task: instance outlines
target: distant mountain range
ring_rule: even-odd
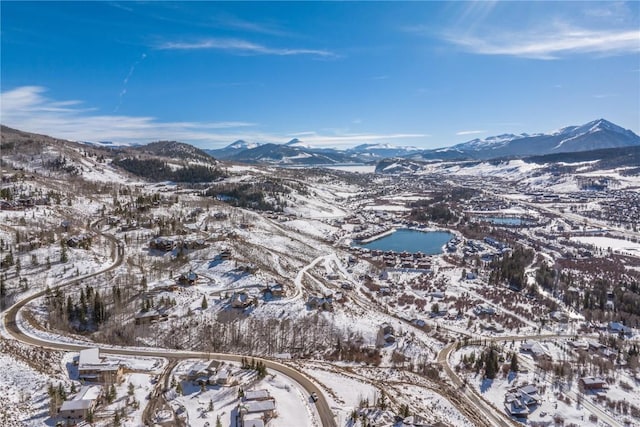
[[[640,145],[640,137],[630,130],[626,130],[604,119],[599,119],[580,126],[570,126],[548,134],[522,134],[518,135],[508,134],[473,140],[446,148],[422,151],[412,158],[431,160],[476,159],[485,160],[499,158],[516,157],[588,151],[610,148],[628,147]]]
[[[419,160],[411,158],[389,158],[379,161],[376,166],[375,173],[392,174],[392,175],[421,173],[425,171],[444,170],[448,168],[468,168],[480,165],[491,166],[506,165],[516,163],[530,165],[534,170],[542,167],[557,168],[559,164],[561,169],[566,173],[579,167],[582,172],[609,170],[619,168],[625,169],[624,174],[629,175],[640,175],[640,145],[626,147],[620,147],[574,152],[568,152],[530,156],[523,156],[516,159],[512,157],[503,157],[495,159],[473,160],[449,160],[445,161],[433,160]]]
[[[317,165],[344,163],[360,163],[376,161],[388,157],[404,156],[421,152],[417,147],[399,147],[388,144],[364,144],[343,150],[328,148],[315,148],[300,140],[295,138],[285,144],[265,143],[249,143],[243,140],[239,140],[221,149],[204,150],[209,154],[217,159],[249,163],[269,163],[284,164]]]
[[[547,134],[504,134],[483,139],[476,139],[450,147],[428,150],[421,150],[415,147],[400,147],[382,143],[374,144],[363,144],[347,149],[315,148],[296,138],[284,144],[249,142],[241,140],[236,141],[224,148],[213,150],[202,150],[185,143],[173,141],[161,141],[143,145],[134,145],[127,147],[103,143],[90,145],[108,150],[121,157],[128,156],[155,156],[177,160],[181,159],[204,164],[216,165],[215,159],[244,163],[253,163],[287,165],[307,165],[305,166],[357,163],[377,163],[384,159],[398,158],[420,162],[427,161],[484,160],[531,157],[567,153],[573,153],[614,148],[640,147],[640,137],[630,130],[626,130],[604,119],[599,119],[580,126],[569,126]],[[6,136],[12,139],[33,139],[36,135],[18,131],[2,126],[3,144]]]
[[[588,151],[611,148],[640,146],[640,137],[630,130],[626,130],[604,119],[599,119],[580,126],[569,126],[548,134],[504,134],[483,139],[476,139],[449,147],[430,150],[421,150],[415,147],[399,147],[388,144],[364,144],[348,149],[314,148],[296,138],[284,144],[265,143],[265,144],[237,141],[222,149],[205,151],[217,159],[249,163],[316,165],[342,163],[363,163],[379,161],[386,158],[398,157],[419,160],[486,160],[500,158],[515,158],[550,154]]]

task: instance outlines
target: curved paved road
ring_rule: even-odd
[[[493,406],[469,387],[465,387],[465,385],[452,368],[449,363],[449,358],[452,352],[459,348],[478,342],[469,340],[468,345],[461,341],[454,341],[443,348],[438,354],[437,361],[444,369],[446,373],[455,385],[459,387],[463,392],[475,405],[479,409],[485,414],[494,412]],[[480,341],[491,342],[500,342],[532,340],[558,339],[575,337],[575,335],[529,335],[526,336],[481,337]],[[621,424],[601,409],[594,405],[585,398],[582,404],[602,420],[604,420],[611,426],[621,427]],[[515,424],[512,420],[506,416],[506,412],[500,411],[500,418],[503,422],[499,421],[495,424],[505,426]],[[508,424],[503,423],[505,419],[509,420]],[[490,419],[496,418],[492,416]]]
[[[30,302],[46,294],[46,290],[36,293],[16,303],[5,312],[3,319],[4,326],[7,332],[15,339],[26,344],[50,349],[68,351],[79,351],[90,346],[63,342],[55,342],[46,340],[26,334],[22,331],[16,319],[20,310]],[[168,349],[115,347],[107,348],[101,347],[101,352],[108,354],[137,356],[158,357],[177,359],[202,358],[210,358],[227,361],[239,362],[248,355],[186,351],[177,351]],[[273,360],[254,358],[265,363],[268,369],[278,372],[298,382],[306,391],[309,395],[314,392],[318,395],[318,400],[315,404],[323,427],[338,427],[333,414],[322,391],[306,376],[294,369]],[[99,271],[70,280],[52,288],[59,289],[74,285],[83,280],[111,271],[121,265],[124,257],[124,248],[115,236],[96,231],[118,245],[117,257],[113,264]],[[99,221],[92,225],[93,228]]]
[[[494,425],[504,427],[512,427],[516,424],[501,412],[498,412],[485,400],[481,397],[471,388],[466,386],[453,370],[449,364],[449,355],[456,349],[458,341],[454,341],[443,348],[438,354],[437,361],[444,369],[446,374],[465,397]]]

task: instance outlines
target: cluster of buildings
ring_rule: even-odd
[[[37,205],[50,205],[50,200],[46,197],[39,198],[27,197],[22,197],[12,200],[6,200],[4,199],[0,200],[0,210],[22,210],[32,208]]]
[[[106,386],[123,382],[124,366],[120,363],[109,361],[100,357],[100,351],[97,347],[89,349],[81,350],[78,359],[78,377],[85,385],[70,399],[63,402],[58,411],[58,418],[64,420],[68,423],[86,420],[88,416],[92,413],[103,398],[103,386]]]
[[[193,250],[197,249],[201,249],[205,247],[206,243],[204,239],[182,240],[175,240],[164,237],[157,237],[149,241],[149,248],[153,250],[157,250],[163,252],[169,252],[175,249]]]
[[[366,248],[359,248],[355,247],[351,249],[356,252],[359,256],[383,263],[388,268],[397,268],[419,270],[423,272],[432,272],[432,265],[431,258],[427,255],[420,252],[414,253],[376,250],[370,250]]]

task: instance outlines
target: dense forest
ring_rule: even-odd
[[[491,272],[489,279],[489,283],[496,284],[501,283],[505,283],[511,288],[517,291],[521,291],[526,284],[524,275],[526,267],[532,263],[534,258],[534,251],[530,249],[525,249],[518,245],[512,252],[504,255],[501,259],[497,259],[491,262],[490,267]]]
[[[412,221],[424,222],[431,221],[442,224],[453,223],[457,221],[456,215],[443,203],[432,204],[431,200],[419,200],[410,204],[411,210],[409,217]]]
[[[236,207],[246,208],[263,211],[268,211],[281,212],[286,205],[285,197],[291,193],[291,188],[285,185],[279,180],[265,180],[260,182],[244,183],[224,183],[210,188],[202,195],[212,197]]]
[[[123,159],[114,159],[113,164],[124,169],[133,174],[152,181],[169,181],[190,183],[215,181],[227,175],[221,170],[211,166],[193,165],[188,165],[178,169],[174,170],[165,162],[157,159],[149,159],[123,158]]]

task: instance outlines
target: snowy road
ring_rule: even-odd
[[[3,325],[3,333],[25,344],[50,349],[68,351],[77,351],[86,349],[89,345],[71,343],[61,340],[44,339],[33,334],[27,334],[22,330],[20,321],[18,321],[20,311],[30,302],[45,295],[46,290],[31,295],[16,303],[5,311],[2,321]],[[158,357],[176,359],[202,358],[236,362],[241,362],[247,355],[186,351],[177,351],[169,349],[118,347],[101,347],[101,351],[106,354],[130,356],[137,356]],[[315,405],[323,427],[337,427],[334,416],[323,393],[308,377],[294,369],[272,360],[255,358],[264,362],[268,369],[278,372],[300,384],[308,395],[315,392],[318,396],[318,400]],[[95,229],[98,220],[92,227],[98,233],[117,244],[118,249],[115,261],[103,269],[60,284],[52,289],[58,289],[74,285],[82,280],[100,275],[113,270],[122,264],[124,257],[124,246],[115,236],[101,232]],[[302,278],[308,269],[313,267],[326,256],[322,256],[316,259],[300,271],[296,280],[297,293],[301,294]]]

